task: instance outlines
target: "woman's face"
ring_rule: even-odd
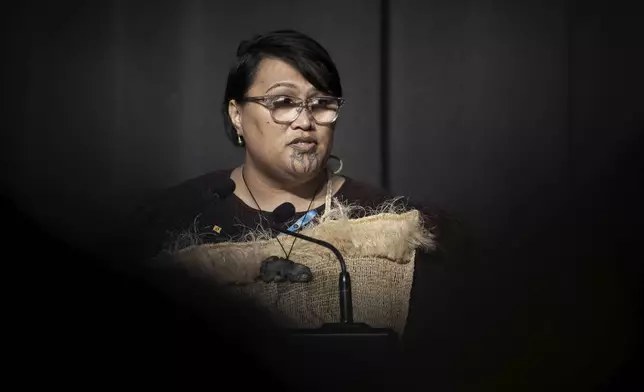
[[[261,104],[250,102],[240,104],[233,101],[229,106],[229,114],[238,134],[244,138],[246,150],[246,164],[250,160],[254,166],[267,170],[280,177],[298,181],[302,181],[313,177],[323,168],[332,149],[334,124],[320,125],[315,122],[308,110],[302,110],[299,115],[292,123],[284,124],[275,122],[269,109]],[[298,71],[285,62],[275,59],[265,59],[260,64],[256,73],[254,82],[247,93],[246,97],[287,96],[305,100],[312,97],[329,95],[316,90]]]

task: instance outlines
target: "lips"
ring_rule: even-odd
[[[307,152],[312,150],[316,148],[318,142],[314,138],[308,137],[304,137],[300,138],[297,138],[290,142],[289,146],[294,149],[303,152]]]
[[[293,140],[289,143],[289,145],[305,143],[312,143],[317,144],[317,140],[311,137],[301,137]]]

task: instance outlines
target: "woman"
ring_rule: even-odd
[[[397,199],[385,191],[341,175],[332,154],[334,131],[344,103],[339,74],[327,51],[310,37],[294,31],[274,31],[241,43],[229,74],[222,107],[226,131],[234,146],[245,150],[243,165],[230,169],[216,171],[185,182],[167,191],[146,208],[137,238],[146,233],[147,257],[162,254],[171,256],[173,262],[208,273],[213,280],[232,287],[232,291],[253,296],[268,308],[275,307],[287,320],[284,324],[299,327],[314,327],[326,322],[337,321],[337,262],[329,252],[304,241],[285,236],[275,236],[270,229],[276,207],[290,202],[297,212],[282,227],[328,240],[344,253],[354,285],[354,321],[392,328],[401,334],[409,330],[408,315],[412,282],[418,275],[425,258],[432,255],[435,247],[437,222],[402,199]],[[226,198],[221,190],[232,179],[235,191]]]
[[[163,266],[173,266],[163,280],[174,290],[179,287],[176,266],[198,278],[205,287],[218,282],[215,293],[194,289],[195,281],[185,278],[180,296],[195,299],[190,304],[205,309],[204,313],[218,320],[236,320],[235,333],[245,336],[257,336],[255,326],[262,325],[239,301],[249,297],[279,325],[300,328],[316,328],[323,324],[338,321],[338,262],[330,252],[316,245],[284,235],[276,236],[270,226],[275,223],[274,209],[285,203],[293,204],[296,214],[280,226],[332,243],[343,253],[353,285],[354,321],[392,329],[402,336],[413,365],[425,369],[424,361],[428,360],[427,353],[435,349],[436,342],[424,338],[431,323],[428,302],[437,295],[431,291],[435,285],[422,283],[437,276],[432,269],[440,266],[446,241],[444,224],[433,214],[385,191],[340,174],[343,163],[332,155],[334,132],[344,104],[339,74],[327,51],[310,37],[294,31],[274,31],[241,43],[229,74],[221,109],[227,134],[233,145],[245,151],[243,164],[233,168],[215,171],[184,182],[163,192],[139,211],[136,222],[130,223],[139,258],[149,259],[153,270],[166,270]],[[243,334],[238,330],[241,324],[253,326]],[[416,373],[423,379],[424,371]]]

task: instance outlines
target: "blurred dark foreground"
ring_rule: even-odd
[[[267,328],[266,324],[250,320],[252,312],[246,312],[212,293],[208,295],[183,276],[165,276],[165,282],[176,292],[192,292],[192,296],[182,297],[170,294],[172,290],[161,290],[156,281],[136,270],[122,270],[113,268],[101,257],[58,240],[55,234],[43,231],[32,221],[13,208],[3,208],[7,227],[11,227],[12,236],[3,238],[15,253],[6,259],[17,271],[3,274],[11,287],[10,307],[15,316],[9,317],[15,329],[12,340],[16,352],[13,363],[22,375],[22,383],[53,386],[80,387],[91,390],[97,387],[120,387],[133,386],[169,390],[195,390],[199,386],[212,387],[231,377],[231,371],[244,370],[241,374],[252,375],[261,374],[263,368],[254,354],[257,334],[249,330]],[[249,377],[243,380],[250,388],[257,377]],[[277,383],[269,375],[263,374],[263,382]],[[212,309],[209,314],[198,308],[198,304]],[[197,302],[195,295],[203,295],[203,300]]]
[[[349,384],[339,384],[334,378],[334,372],[323,371],[309,360],[320,353],[311,352],[292,356],[286,349],[283,331],[277,330],[259,310],[224,296],[205,281],[186,276],[179,271],[149,271],[136,264],[123,268],[128,252],[119,241],[103,242],[102,248],[81,249],[59,240],[57,233],[48,232],[7,202],[2,202],[2,211],[6,230],[3,278],[5,291],[5,344],[3,352],[9,361],[9,375],[17,378],[22,386],[64,386],[68,389],[93,390],[97,387],[122,388],[131,386],[157,390],[209,390],[231,387],[244,390],[275,387],[285,390],[423,390],[432,386],[434,390],[460,390],[465,383],[452,377],[467,377],[471,369],[455,366],[444,354],[459,351],[450,340],[441,352],[441,337],[435,330],[421,331],[429,345],[417,344],[415,356],[391,362],[388,371],[374,372]],[[603,361],[618,363],[613,369],[597,368],[608,375],[597,382],[589,376],[593,369],[580,370],[570,366],[560,369],[543,365],[543,380],[523,378],[519,380],[521,385],[534,385],[528,390],[541,390],[546,380],[555,380],[552,390],[564,390],[564,386],[593,385],[590,390],[603,391],[636,390],[644,382],[641,373],[641,334],[633,333],[622,354],[616,349],[604,353]],[[472,382],[468,390],[514,390],[512,379],[499,379],[484,385]],[[611,247],[612,257],[592,248],[593,260],[612,263],[625,249]],[[606,346],[620,335],[594,335],[594,341]],[[471,325],[458,334],[463,340],[478,329],[481,325]],[[342,365],[340,357],[316,358],[322,363]],[[491,347],[491,343],[481,341],[472,346],[471,352]],[[575,336],[582,336],[593,330],[593,324],[576,331]],[[553,349],[575,347],[570,341],[563,341]],[[485,349],[484,354],[493,362],[497,353]],[[306,374],[294,374],[296,366],[307,369]],[[569,354],[571,358],[584,357],[584,352]],[[535,263],[546,260],[535,253]],[[434,323],[441,326],[442,319],[436,316]],[[516,368],[517,377],[527,370]],[[640,314],[633,314],[632,319],[641,321]],[[119,253],[125,256],[123,260],[114,260]],[[352,369],[366,371],[354,363]],[[633,262],[638,258],[623,256]],[[489,378],[498,374],[490,370]],[[440,287],[439,282],[427,287]],[[589,378],[576,378],[575,373]],[[594,302],[596,309],[603,302]]]
[[[247,389],[277,387],[283,390],[317,390],[336,384],[333,374],[304,366],[311,374],[293,374],[296,364],[300,367],[317,354],[300,349],[296,358],[287,351],[284,331],[274,328],[265,314],[248,304],[226,297],[205,280],[188,276],[180,271],[153,271],[138,264],[127,265],[128,249],[82,249],[60,240],[56,234],[45,230],[5,201],[5,222],[14,234],[4,238],[8,246],[17,251],[8,262],[18,269],[5,276],[13,289],[10,303],[11,313],[13,367],[22,384],[72,387],[92,390],[98,387],[123,388],[132,386],[158,390],[209,390],[232,387]],[[396,380],[394,368],[390,372],[354,382],[371,390],[388,389],[386,380]],[[103,243],[103,247],[120,247],[121,243]],[[356,384],[346,385],[338,390],[354,389]],[[117,254],[123,254],[123,260],[114,260]],[[337,356],[328,361],[338,362]]]

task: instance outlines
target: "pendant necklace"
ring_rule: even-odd
[[[247,183],[244,174],[244,167],[242,164],[241,173],[242,179],[246,188],[258,209],[261,216],[265,218],[263,212]],[[287,254],[286,251],[281,241],[276,237],[275,239],[277,240],[285,255],[285,260],[290,260],[289,258],[294,246],[296,239],[295,237]],[[328,177],[327,180],[321,183],[320,187],[316,190],[313,196],[310,201],[307,211],[308,212],[311,210],[312,204],[323,185],[328,181]],[[272,257],[275,258],[275,256]]]

